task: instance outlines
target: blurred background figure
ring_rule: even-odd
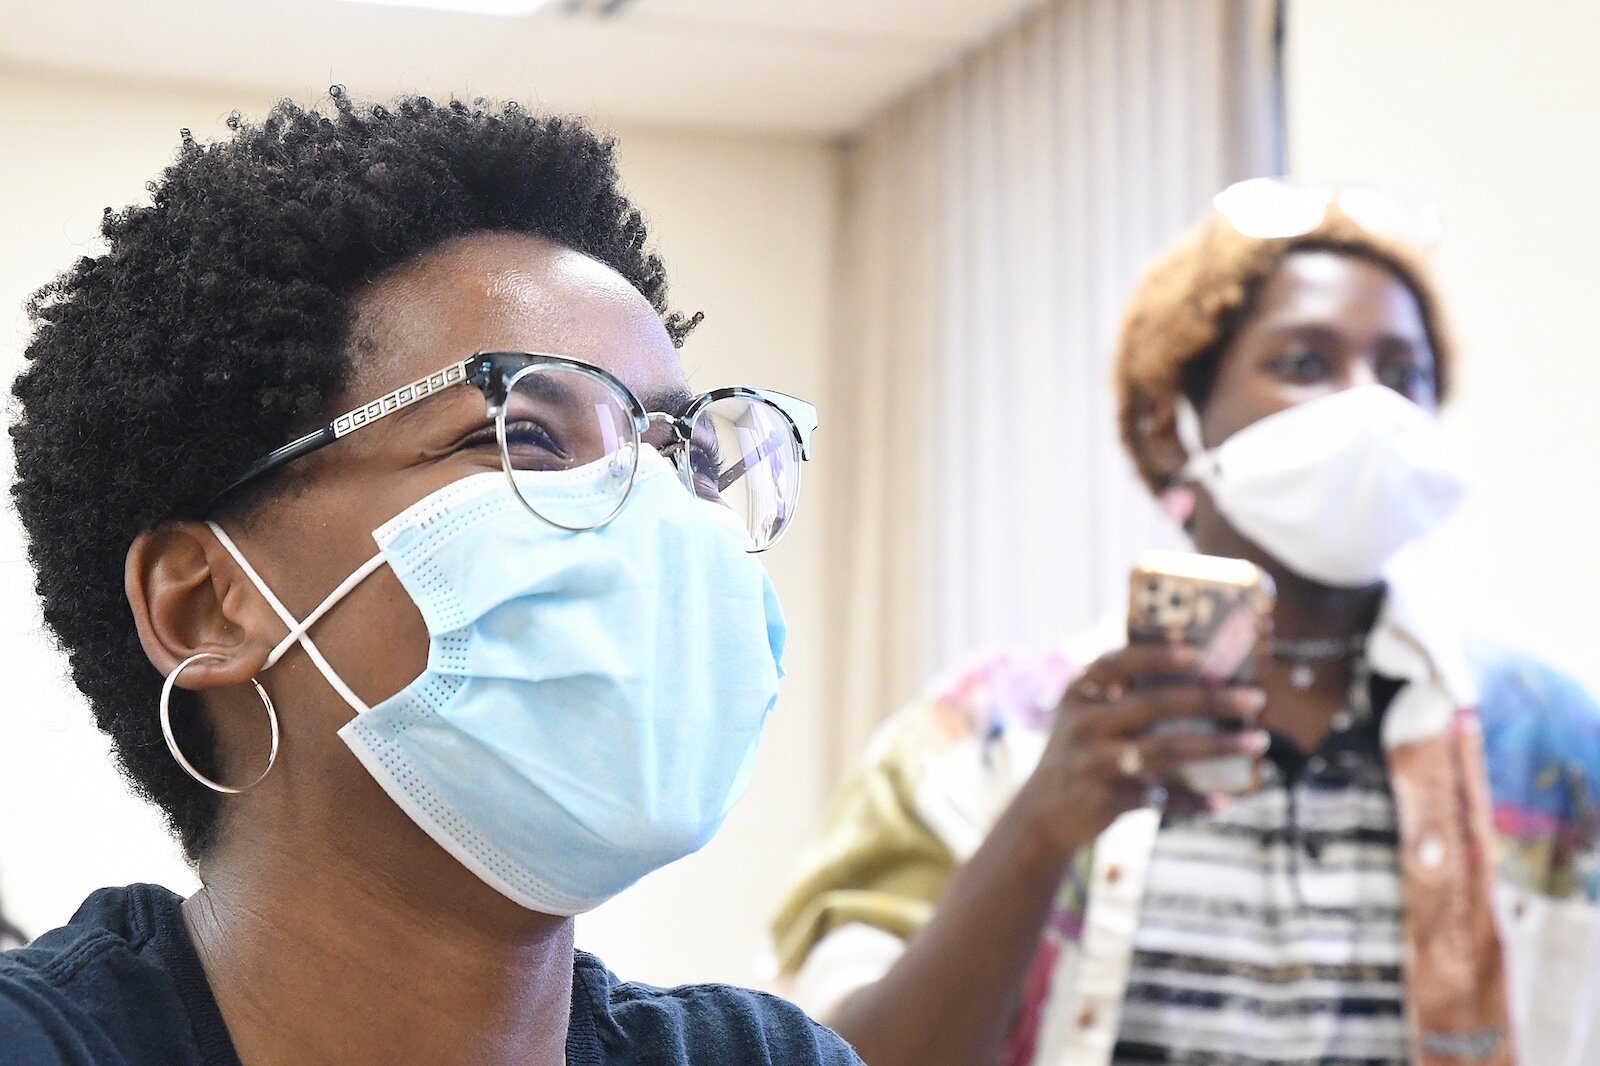
[[[1465,477],[1434,415],[1458,378],[1456,349],[1420,245],[1438,234],[1435,212],[1388,192],[1315,189],[1260,178],[1228,187],[1205,222],[1157,260],[1129,302],[1115,364],[1118,422],[1137,472],[1202,553],[1255,562],[1277,588],[1271,634],[1253,684],[1222,687],[1172,683],[1188,670],[1168,647],[1122,646],[1129,612],[1059,650],[1002,652],[956,671],[880,729],[776,924],[780,954],[802,1002],[837,1026],[869,1063],[1386,1063],[1513,1060],[1513,1014],[1525,1062],[1589,1061],[1600,950],[1600,707],[1571,680],[1525,656],[1466,643],[1404,558],[1459,502]],[[1185,772],[1203,760],[1266,755],[1259,787],[1235,798],[1190,792]],[[1153,726],[1198,720],[1245,730],[1153,736]]]
[[[1040,644],[1087,626],[1125,601],[1127,566],[1143,548],[1177,539],[1122,451],[1107,377],[1120,315],[1140,272],[1230,183],[1263,173],[1406,189],[1440,205],[1449,231],[1435,264],[1454,305],[1464,358],[1443,421],[1475,469],[1474,492],[1432,551],[1440,607],[1485,636],[1533,649],[1592,688],[1600,684],[1588,594],[1600,585],[1600,499],[1582,490],[1592,475],[1600,319],[1586,312],[1600,267],[1600,161],[1586,132],[1600,127],[1600,87],[1590,53],[1600,9],[1583,1],[1291,0],[586,0],[449,0],[401,7],[333,0],[173,0],[154,6],[98,0],[21,0],[0,6],[0,227],[0,378],[20,369],[29,294],[96,246],[100,217],[169,164],[180,127],[213,139],[235,106],[258,120],[279,96],[318,99],[335,80],[362,97],[482,95],[595,116],[620,136],[619,166],[630,196],[645,204],[680,307],[709,312],[682,355],[696,381],[754,380],[818,402],[826,445],[808,471],[804,520],[770,561],[790,621],[789,675],[747,798],[706,851],[653,875],[579,924],[578,941],[626,973],[658,982],[771,980],[756,955],[804,843],[820,834],[827,802],[887,713],[976,647]],[[8,671],[0,723],[0,892],[15,923],[30,932],[58,926],[95,887],[141,880],[194,887],[177,847],[109,765],[107,747],[44,634],[18,527],[8,508],[0,518],[0,655]],[[10,438],[0,442],[0,480],[11,480]]]

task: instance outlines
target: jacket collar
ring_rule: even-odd
[[[1461,709],[1477,706],[1477,685],[1456,628],[1436,610],[1436,598],[1427,594],[1425,579],[1413,567],[1397,567],[1388,577],[1385,599],[1366,647],[1368,664],[1375,673],[1407,682],[1384,716],[1383,739],[1387,748],[1418,741],[1442,733]]]

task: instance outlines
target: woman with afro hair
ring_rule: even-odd
[[[1378,190],[1318,190],[1257,178],[1219,194],[1214,211],[1152,266],[1127,308],[1115,365],[1121,435],[1139,473],[1203,554],[1254,562],[1277,586],[1271,633],[1252,685],[1201,685],[1195,648],[1127,642],[1125,619],[1056,650],[1007,652],[958,669],[884,725],[774,923],[778,953],[797,1000],[836,1027],[873,1066],[1185,1064],[1191,1066],[1600,1063],[1600,709],[1570,681],[1527,657],[1464,642],[1419,587],[1405,552],[1460,496],[1455,460],[1434,419],[1455,380],[1455,352],[1421,246],[1432,225],[1428,212]]]
[[[99,890],[64,926],[0,957],[0,1061],[33,1064],[389,1064],[858,1063],[838,1037],[777,998],[720,985],[662,989],[624,983],[573,944],[573,917],[707,842],[745,786],[761,725],[776,697],[785,626],[770,582],[755,556],[787,529],[816,413],[796,398],[742,386],[691,396],[676,351],[696,321],[668,312],[664,271],[619,183],[612,145],[580,122],[482,103],[358,105],[337,88],[324,111],[282,102],[259,125],[233,118],[229,137],[203,145],[188,134],[145,205],[105,214],[103,247],[36,295],[27,367],[16,381],[15,490],[46,619],[134,787],[163,811],[203,884],[188,900],[151,884]]]

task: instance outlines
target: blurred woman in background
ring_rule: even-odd
[[[798,999],[837,1027],[872,1066],[955,1064],[1285,1064],[1512,1063],[1571,1066],[1600,1060],[1595,989],[1600,983],[1600,711],[1574,684],[1533,660],[1491,648],[1469,649],[1397,557],[1443,519],[1461,493],[1461,477],[1434,414],[1455,383],[1455,351],[1422,253],[1431,219],[1395,198],[1364,190],[1323,191],[1258,179],[1219,194],[1216,211],[1154,264],[1128,307],[1115,365],[1122,438],[1139,472],[1203,553],[1252,560],[1276,581],[1275,633],[1257,687],[1158,683],[1194,669],[1192,649],[1129,645],[1120,626],[1042,653],[1019,650],[959,669],[881,727],[865,765],[846,785],[775,924],[778,953]],[[1220,756],[1262,759],[1259,790],[1234,798],[1185,789],[1183,767]],[[1246,728],[1151,733],[1152,724],[1197,719]]]

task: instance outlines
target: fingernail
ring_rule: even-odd
[[[1262,755],[1266,753],[1270,746],[1271,740],[1270,736],[1267,732],[1260,730],[1252,730],[1242,734],[1240,740],[1240,747],[1249,754]]]
[[[1207,795],[1205,799],[1207,807],[1212,813],[1220,812],[1232,805],[1232,797],[1223,793],[1213,793]]]
[[[1268,700],[1265,692],[1259,689],[1246,691],[1243,702],[1246,711],[1252,713],[1258,713],[1264,709]]]

